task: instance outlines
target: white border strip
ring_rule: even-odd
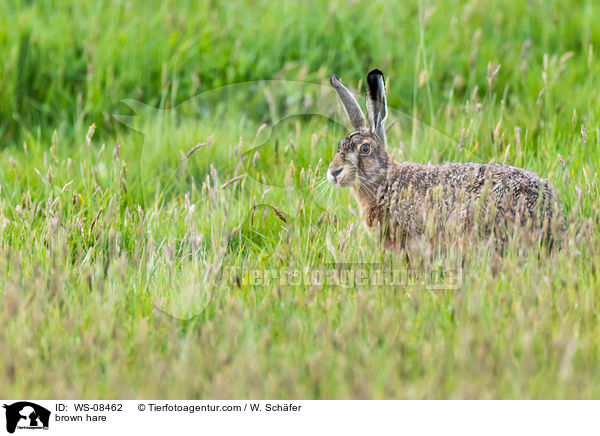
[[[526,434],[563,434],[598,433],[600,426],[597,416],[600,405],[597,401],[252,401],[158,401],[150,400],[128,401],[30,401],[50,411],[49,428],[40,432],[26,428],[28,421],[21,419],[14,435],[106,435],[108,431],[117,434],[163,435],[171,433],[267,435],[346,434],[376,434],[380,433],[487,435]],[[0,434],[6,434],[6,413],[14,413],[13,409],[0,412]],[[6,400],[1,403],[9,406],[20,400]],[[24,413],[33,412],[31,408]]]

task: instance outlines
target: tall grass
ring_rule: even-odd
[[[266,2],[5,2],[0,4],[0,80],[0,213],[0,397],[136,398],[140,397],[411,398],[593,398],[599,397],[599,284],[596,267],[600,258],[598,184],[600,157],[596,80],[600,67],[596,54],[598,12],[593,1],[512,2],[490,1],[406,2],[401,6],[380,2],[273,4]],[[325,84],[331,71],[358,90],[367,70],[375,65],[387,73],[390,106],[399,114],[388,135],[396,159],[422,162],[495,161],[523,167],[553,181],[567,215],[569,244],[551,259],[509,252],[501,261],[474,242],[459,290],[431,291],[416,280],[405,286],[307,284],[291,286],[252,275],[252,271],[309,272],[344,264],[375,271],[381,263],[406,270],[404,261],[387,252],[360,225],[357,208],[348,192],[325,188],[324,172],[345,129],[323,117],[295,117],[256,132],[274,121],[274,103],[253,104],[241,90],[208,116],[180,110],[188,99],[217,87],[245,81],[276,79]],[[136,99],[165,111],[163,118],[138,117],[135,131],[120,124],[111,114],[133,115],[122,99]]]

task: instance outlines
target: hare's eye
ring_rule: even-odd
[[[370,151],[370,145],[365,143],[361,145],[360,148],[361,153],[366,154],[368,154]]]

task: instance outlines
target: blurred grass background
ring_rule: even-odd
[[[171,398],[597,398],[600,394],[599,282],[596,269],[600,258],[598,184],[600,137],[598,129],[599,9],[593,0],[494,1],[319,2],[273,4],[265,1],[217,2],[153,1],[7,1],[0,3],[0,218],[0,325],[0,397]],[[248,276],[215,286],[204,311],[202,289],[229,267],[285,272],[315,270],[333,262],[373,265],[383,261],[403,268],[403,261],[381,251],[379,244],[362,229],[354,201],[346,191],[324,190],[324,172],[345,129],[319,117],[290,119],[276,126],[258,149],[259,126],[275,122],[273,106],[289,104],[290,95],[278,95],[266,105],[248,100],[249,87],[234,87],[219,111],[202,117],[189,100],[228,84],[277,79],[325,86],[332,71],[359,93],[368,70],[382,68],[388,80],[388,101],[397,121],[390,132],[390,146],[398,159],[437,163],[452,161],[503,162],[523,167],[553,181],[568,216],[570,246],[551,259],[510,254],[500,263],[474,244],[459,292],[432,292],[416,285],[408,288],[252,285]],[[135,114],[123,101],[130,98],[159,109],[190,108],[169,116],[140,117],[134,132],[112,116]],[[182,319],[165,315],[174,309]]]
[[[0,143],[4,148],[26,136],[47,135],[47,129],[59,128],[61,136],[85,133],[89,124],[96,123],[99,135],[113,135],[119,127],[110,115],[121,99],[134,98],[157,107],[166,107],[216,87],[243,81],[280,78],[320,81],[334,70],[353,83],[364,77],[366,71],[375,66],[393,75],[394,85],[389,91],[389,105],[408,112],[424,112],[424,119],[435,126],[444,105],[470,98],[477,86],[480,99],[487,93],[487,63],[503,65],[494,84],[498,102],[504,96],[511,114],[531,126],[540,110],[536,102],[541,89],[546,88],[543,108],[547,117],[559,107],[565,90],[569,89],[569,105],[560,109],[586,116],[596,113],[593,102],[598,97],[594,79],[598,72],[593,42],[600,38],[600,31],[594,23],[598,15],[593,1],[487,1],[406,2],[402,7],[386,2],[305,2],[302,6],[258,1],[247,2],[123,1],[91,2],[19,1],[9,0],[0,5],[0,48],[3,55],[0,73],[3,85],[0,91]],[[573,55],[566,69],[560,59],[570,51]],[[569,117],[557,128],[569,127]],[[545,70],[547,83],[541,79]]]

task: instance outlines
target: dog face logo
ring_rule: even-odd
[[[50,416],[51,412],[45,408],[30,402],[22,401],[7,405],[2,405],[6,410],[6,428],[9,433],[14,433],[17,428],[22,429],[48,429]]]

